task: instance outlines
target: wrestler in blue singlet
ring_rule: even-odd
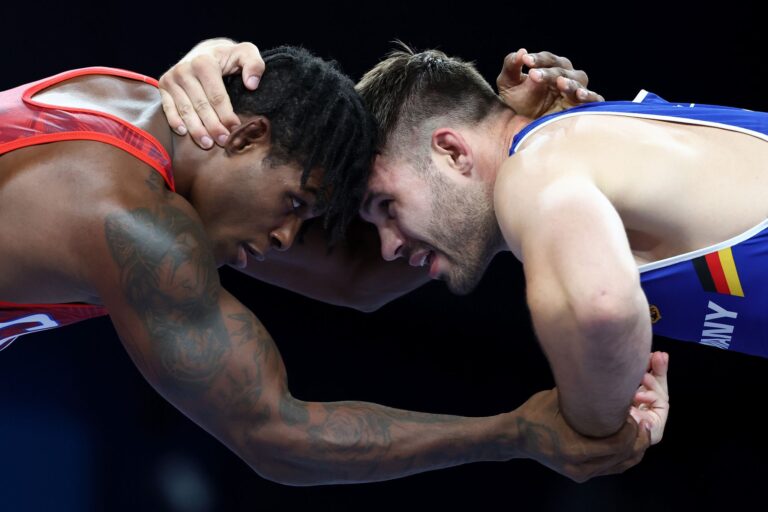
[[[641,284],[650,304],[654,334],[745,353],[768,357],[768,218],[744,233],[715,245],[688,253],[640,266]],[[549,123],[572,116],[608,114],[714,127],[751,135],[768,142],[768,113],[719,106],[669,103],[653,94],[642,91],[634,101],[607,102],[587,104],[544,117],[530,124],[515,136],[509,154],[513,155],[517,147],[531,134]]]

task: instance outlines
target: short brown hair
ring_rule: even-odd
[[[429,121],[438,119],[457,124],[477,124],[498,108],[507,108],[472,64],[447,55],[439,50],[429,50],[416,53],[403,43],[399,43],[402,49],[393,51],[373,68],[365,74],[356,87],[378,124],[378,147],[381,152],[394,145],[402,150],[413,144],[412,131],[429,132],[422,135],[431,135]],[[401,136],[402,129],[408,132]],[[417,154],[422,152],[416,148]]]

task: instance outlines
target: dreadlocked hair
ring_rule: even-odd
[[[370,170],[376,135],[375,123],[354,88],[353,82],[339,70],[336,63],[318,58],[303,48],[281,46],[261,53],[267,67],[255,92],[247,89],[238,75],[227,76],[226,87],[236,113],[265,116],[271,121],[272,145],[268,159],[274,162],[297,162],[302,168],[301,185],[305,186],[312,169],[320,168],[323,172],[317,207],[325,210],[323,224],[330,236],[332,242],[340,239],[357,213],[364,194]]]

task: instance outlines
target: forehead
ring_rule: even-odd
[[[362,210],[366,211],[378,198],[394,198],[402,201],[421,190],[423,184],[410,163],[403,159],[387,157],[379,154],[374,161],[372,170],[363,204]]]
[[[405,160],[398,158],[393,158],[382,155],[378,155],[375,159],[370,177],[368,183],[368,189],[369,193],[389,193],[408,182],[413,174],[411,167]]]
[[[273,183],[279,183],[294,189],[302,188],[311,191],[316,191],[321,185],[324,174],[324,170],[320,168],[312,168],[306,182],[302,187],[301,181],[304,170],[303,166],[296,162],[284,162],[276,161],[270,162],[267,158],[263,163],[263,172],[259,179],[262,180],[267,179]]]

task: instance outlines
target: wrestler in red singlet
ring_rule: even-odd
[[[93,67],[69,71],[38,81],[0,92],[0,156],[13,150],[34,145],[61,141],[82,140],[92,140],[110,144],[128,152],[149,165],[161,175],[170,190],[175,190],[170,158],[164,147],[150,134],[110,114],[91,110],[42,104],[34,99],[35,94],[70,79],[87,75],[107,75],[141,81],[157,87],[157,81],[150,77],[128,71],[103,67]],[[0,301],[0,351],[21,335],[65,325],[108,314],[104,307],[88,304],[17,304]]]

